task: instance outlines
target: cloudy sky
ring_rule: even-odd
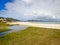
[[[30,19],[34,19],[36,17],[44,17],[44,16],[46,17],[50,17],[56,19],[60,19],[60,0],[0,0],[0,16],[7,17],[11,17],[24,20]]]

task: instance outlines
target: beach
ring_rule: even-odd
[[[46,28],[58,29],[60,29],[60,24],[53,24],[43,23],[39,23],[38,25],[38,23],[26,22],[10,22],[6,24],[12,24],[10,25],[16,24],[28,26],[35,27]]]

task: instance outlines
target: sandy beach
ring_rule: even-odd
[[[26,22],[11,22],[6,24],[16,24],[29,26],[35,27],[46,28],[58,29],[60,29],[60,24],[53,24],[41,23],[38,24],[38,23]]]

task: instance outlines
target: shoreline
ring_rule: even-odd
[[[46,28],[58,29],[60,29],[60,24],[54,24],[42,23],[38,23],[26,22],[10,22],[6,24],[11,24],[11,25],[15,24],[28,26],[35,27]]]

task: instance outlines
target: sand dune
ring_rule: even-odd
[[[35,27],[46,28],[58,29],[60,29],[60,24],[52,24],[40,23],[38,25],[38,23],[26,22],[11,22],[6,24],[16,24],[29,26]]]

